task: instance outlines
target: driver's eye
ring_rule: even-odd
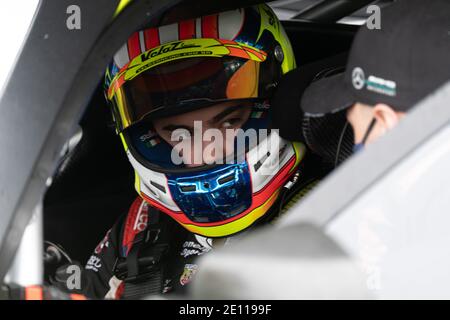
[[[186,129],[177,129],[171,132],[171,140],[174,141],[182,141],[186,139],[190,139],[192,136],[190,131]]]
[[[221,127],[226,129],[227,128],[235,127],[239,125],[241,121],[241,118],[233,118],[225,121],[221,124]]]

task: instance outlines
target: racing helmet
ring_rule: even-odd
[[[162,26],[145,28],[134,33],[115,55],[105,74],[105,94],[111,108],[115,125],[128,157],[135,171],[135,189],[146,202],[170,216],[188,230],[199,235],[209,237],[224,237],[243,231],[265,215],[278,199],[283,187],[295,174],[305,152],[305,148],[301,143],[286,141],[279,136],[277,130],[270,130],[270,98],[281,76],[296,67],[293,50],[280,22],[268,5],[261,4]],[[249,117],[241,128],[241,133],[251,129],[258,132],[257,139],[252,142],[247,141],[240,156],[232,155],[233,161],[191,167],[173,161],[173,146],[163,140],[151,126],[153,120],[229,102],[244,108],[251,108]]]

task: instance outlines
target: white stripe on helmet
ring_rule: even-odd
[[[145,46],[145,42],[144,33],[143,31],[139,31],[139,41],[140,45],[141,53],[143,53],[147,51]]]
[[[244,22],[244,10],[238,9],[236,10],[223,12],[219,14],[218,23],[219,38],[222,39],[231,40],[235,39],[241,29]]]
[[[218,24],[219,38],[229,40],[234,40],[240,31],[245,19],[245,10],[241,9],[237,9],[235,10],[219,13],[218,18]],[[177,23],[163,26],[158,28],[159,36],[161,44],[179,40],[179,24]],[[114,56],[114,61],[119,68],[120,69],[129,62],[128,49],[127,43],[125,43]],[[196,38],[202,38],[202,18],[195,18],[195,34]],[[139,31],[139,40],[141,52],[145,52],[146,50],[144,31]]]
[[[114,61],[115,63],[119,68],[120,69],[129,62],[128,47],[127,43],[125,43],[114,56]]]
[[[202,36],[202,35],[201,18],[198,18],[195,20],[196,24],[195,22],[196,30],[196,38],[201,38]]]
[[[178,23],[174,23],[176,24],[172,24],[160,27],[159,28],[160,43],[162,44],[170,42],[179,40],[178,29]]]

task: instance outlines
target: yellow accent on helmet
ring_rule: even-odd
[[[134,171],[135,173],[135,189],[140,196],[141,193],[141,187],[140,178],[136,170]]]
[[[273,193],[269,199],[265,201],[262,205],[256,208],[252,211],[242,218],[221,226],[201,227],[188,224],[182,224],[186,229],[194,233],[202,235],[208,237],[223,237],[232,234],[236,233],[245,229],[253,224],[257,220],[264,215],[277,199],[280,191],[280,188]]]
[[[291,70],[296,69],[296,63],[294,53],[290,42],[288,37],[285,32],[284,28],[282,27],[280,22],[273,11],[268,5],[264,4],[260,4],[258,7],[261,17],[261,25],[257,40],[263,35],[263,31],[267,30],[271,32],[277,42],[280,44],[283,51],[284,59],[281,66],[282,72],[284,74]]]
[[[267,55],[264,51],[250,46],[236,43],[224,42],[215,39],[205,38],[192,39],[172,41],[151,49],[137,56],[120,72],[114,76],[109,87],[108,94],[108,99],[112,99],[124,82],[129,81],[146,71],[159,65],[176,60],[197,57],[215,57],[234,56],[238,55],[257,62],[265,62]]]
[[[116,10],[113,17],[115,18],[118,14],[120,14],[123,10],[132,0],[120,0],[120,2],[117,8],[116,9]]]
[[[289,172],[291,172],[296,169],[301,161],[304,157],[306,153],[306,147],[303,143],[297,142],[292,142],[293,147],[296,154],[296,161],[294,165],[290,170]]]
[[[123,135],[123,133],[119,133],[123,146],[126,152],[127,150],[128,152],[128,146],[125,139]]]

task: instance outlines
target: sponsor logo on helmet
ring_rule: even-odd
[[[156,132],[150,130],[145,134],[141,135],[139,138],[145,145],[147,148],[151,148],[159,144],[161,141],[159,137]]]
[[[264,11],[267,15],[268,17],[268,21],[271,26],[275,26],[274,25],[276,21],[276,19],[272,11],[266,7],[262,7]]]
[[[204,39],[189,39],[178,41],[168,43],[144,53],[131,60],[122,71],[116,74],[110,84],[107,96],[111,100],[116,90],[122,86],[125,82],[133,79],[141,73],[161,64],[180,59],[195,57],[216,57],[233,56],[261,62],[265,61],[267,57],[267,53],[257,48],[245,44],[232,41],[221,42],[219,39],[202,38]]]
[[[145,142],[152,139],[156,137],[157,135],[154,131],[150,130],[145,134],[144,133],[141,137],[140,135],[140,140],[143,142]]]
[[[195,48],[198,48],[202,46],[194,44],[193,43],[189,44],[186,43],[182,41],[178,41],[163,45],[153,50],[146,52],[141,55],[141,61],[144,62],[150,59],[158,56],[164,54],[172,52],[179,50]]]

